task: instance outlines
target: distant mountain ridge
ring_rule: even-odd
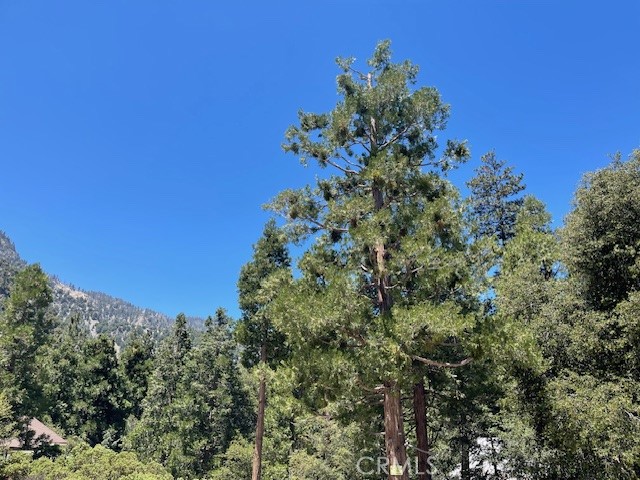
[[[166,315],[149,309],[137,307],[126,301],[101,292],[85,291],[63,282],[54,275],[49,275],[50,283],[54,298],[52,308],[52,313],[63,322],[67,320],[73,315],[78,315],[89,329],[94,336],[103,333],[112,335],[118,345],[122,346],[133,332],[143,332],[147,331],[155,337],[162,337],[171,327],[173,319]],[[27,262],[20,257],[13,242],[4,232],[0,231],[0,300],[4,299],[9,293],[13,277],[22,269],[27,266]],[[201,329],[203,324],[203,319],[195,317],[190,317],[189,322],[194,328]]]

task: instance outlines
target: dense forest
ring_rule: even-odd
[[[300,111],[298,121],[285,132],[284,150],[303,163],[316,167],[306,187],[282,191],[265,207],[274,213],[237,278],[241,317],[232,319],[222,308],[196,329],[180,314],[164,335],[140,327],[125,337],[89,327],[78,314],[61,318],[52,306],[54,295],[49,279],[38,265],[20,265],[2,287],[6,292],[0,317],[0,439],[21,438],[33,453],[4,452],[0,460],[0,479],[142,480],[165,479],[255,480],[454,479],[640,479],[640,149],[626,157],[616,153],[606,168],[585,174],[561,228],[554,229],[543,201],[526,192],[524,178],[494,151],[483,154],[463,196],[446,173],[472,158],[466,142],[442,138],[450,110],[435,88],[418,86],[418,67],[408,61],[392,62],[389,42],[380,42],[365,66],[350,58],[338,58],[338,103],[332,111],[318,114]],[[29,436],[26,422],[35,416],[67,438],[70,445],[57,449]]]

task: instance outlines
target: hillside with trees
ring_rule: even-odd
[[[106,334],[113,337],[119,348],[123,346],[132,334],[148,332],[155,336],[163,336],[170,328],[172,321],[167,315],[145,308],[140,308],[126,301],[101,292],[91,291],[86,291],[64,282],[54,275],[49,275],[49,283],[53,298],[50,313],[61,321],[67,321],[74,317],[78,317],[93,335]],[[17,272],[26,267],[27,263],[20,257],[13,242],[4,232],[0,231],[0,300],[8,296],[11,284]],[[191,316],[188,321],[197,329],[203,329],[203,319]]]

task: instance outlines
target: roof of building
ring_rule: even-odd
[[[32,439],[38,443],[47,443],[53,445],[67,445],[68,442],[63,438],[36,418],[33,418],[29,421],[28,428],[33,434]],[[7,441],[3,442],[4,446],[13,449],[22,449],[24,446],[22,440],[18,438],[12,438]]]

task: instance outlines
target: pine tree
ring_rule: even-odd
[[[152,337],[148,332],[140,335],[134,335],[126,345],[119,358],[119,371],[124,383],[126,394],[125,396],[127,416],[132,415],[138,419],[142,416],[142,403],[147,393],[148,387],[149,379],[153,370],[154,344]]]
[[[111,448],[119,448],[124,429],[125,412],[124,407],[125,390],[118,368],[118,360],[113,339],[105,335],[91,338],[88,331],[83,326],[79,317],[73,316],[66,326],[60,328],[42,358],[43,363],[42,376],[48,403],[47,413],[55,425],[59,426],[67,436],[79,436],[91,445],[103,444]]]
[[[355,71],[353,59],[337,59],[343,73],[338,76],[339,105],[329,114],[299,113],[299,125],[288,129],[284,149],[337,172],[318,181],[315,187],[283,191],[270,206],[290,220],[289,233],[296,240],[315,234],[315,242],[300,262],[301,278],[278,297],[279,311],[277,326],[283,329],[294,347],[297,360],[318,375],[317,384],[325,398],[342,398],[369,390],[383,394],[383,417],[386,453],[390,467],[390,477],[408,479],[401,392],[415,362],[436,366],[451,366],[471,361],[454,362],[437,346],[471,328],[473,321],[453,299],[465,274],[461,217],[455,205],[456,192],[438,175],[469,155],[464,143],[448,141],[441,158],[436,158],[436,131],[445,127],[449,110],[434,88],[413,89],[418,69],[409,62],[392,63],[389,42],[381,42],[369,61],[370,73]]]
[[[195,455],[193,470],[198,476],[202,476],[211,470],[218,456],[225,452],[236,435],[248,435],[254,420],[250,403],[240,381],[235,343],[230,329],[232,320],[224,310],[219,308],[213,318],[209,318],[205,323],[205,331],[198,344],[192,351],[185,366],[184,377],[179,391],[189,409],[189,419],[193,427],[183,432],[185,443],[190,443],[189,448]]]
[[[0,376],[0,387],[6,392],[16,417],[30,417],[38,415],[43,412],[45,403],[41,383],[38,377],[38,355],[54,327],[53,318],[47,313],[52,297],[47,277],[38,264],[33,264],[19,272],[14,279],[10,295],[5,302],[4,311],[0,316],[0,360],[2,364]]]
[[[88,382],[86,371],[85,348],[90,336],[88,331],[83,325],[79,316],[73,315],[66,325],[58,327],[53,335],[53,340],[47,347],[43,357],[43,372],[45,391],[48,403],[47,412],[54,424],[61,428],[66,435],[80,435],[87,416],[85,412],[87,411],[91,400],[85,396],[85,386]]]
[[[103,334],[91,339],[86,343],[83,355],[83,360],[86,365],[84,384],[86,398],[80,399],[85,401],[87,408],[84,424],[82,428],[82,435],[91,445],[102,444],[111,448],[119,449],[124,429],[124,387],[119,371],[114,339]]]
[[[560,252],[557,239],[550,226],[551,218],[543,203],[531,196],[526,196],[516,218],[515,235],[509,239],[501,253],[501,270],[495,281],[495,309],[492,313],[493,322],[501,327],[519,348],[508,348],[497,356],[495,372],[500,372],[502,394],[501,409],[497,417],[499,423],[496,436],[501,443],[501,457],[510,473],[516,476],[538,475],[544,479],[548,468],[549,457],[542,440],[550,412],[545,386],[548,366],[544,357],[554,356],[549,350],[544,349],[554,343],[555,330],[545,318],[548,306],[552,303],[556,293]]]
[[[515,197],[526,187],[522,184],[523,174],[517,175],[513,173],[513,167],[507,167],[505,161],[498,160],[494,150],[481,157],[482,164],[476,171],[476,175],[468,184],[471,191],[471,208],[474,221],[477,222],[477,234],[481,236],[494,236],[503,247],[515,234],[516,216],[522,204],[522,198]]]
[[[236,330],[238,340],[243,346],[243,361],[247,367],[259,366],[260,374],[258,393],[258,408],[255,438],[254,458],[252,464],[252,480],[260,480],[261,474],[265,412],[267,397],[266,367],[274,365],[286,356],[287,350],[284,335],[274,328],[268,313],[268,307],[276,293],[277,275],[289,275],[290,260],[284,236],[277,228],[275,223],[272,219],[266,225],[262,236],[255,245],[252,261],[243,266],[238,283],[239,301],[242,314]]]
[[[191,468],[191,459],[184,459],[180,427],[180,423],[190,419],[182,417],[179,390],[184,374],[185,365],[192,347],[191,337],[184,314],[179,314],[176,318],[171,333],[160,345],[155,361],[155,367],[150,379],[147,394],[143,403],[143,415],[127,435],[124,442],[124,447],[135,451],[147,459],[151,459],[176,470],[182,466]]]
[[[475,242],[480,248],[486,248],[489,254],[486,259],[491,267],[487,272],[495,280],[499,274],[505,248],[516,234],[517,216],[522,208],[525,200],[518,196],[526,187],[522,184],[523,174],[513,174],[513,168],[497,158],[495,151],[491,151],[481,157],[481,166],[475,170],[477,175],[467,183],[471,191],[467,220]],[[469,455],[478,455],[478,445],[475,439],[479,437],[485,438],[491,436],[490,430],[497,424],[493,414],[497,411],[497,405],[502,393],[497,386],[505,380],[496,375],[500,368],[491,358],[485,358],[482,362],[478,362],[468,370],[460,373],[452,379],[453,385],[449,391],[452,397],[444,397],[445,403],[449,403],[447,416],[452,419],[448,426],[455,433],[454,440],[460,451],[461,480],[469,480],[473,474]],[[492,282],[488,282],[486,286],[484,312],[484,325],[493,325],[494,333],[510,324],[504,317],[499,321],[495,315],[495,293]],[[512,337],[501,340],[507,343],[514,343]],[[458,398],[464,398],[465,402],[460,402]]]
[[[200,478],[213,468],[216,458],[226,450],[235,434],[246,434],[252,421],[248,404],[238,376],[238,364],[235,345],[230,330],[231,319],[219,308],[214,318],[209,318],[206,323],[206,331],[194,346],[183,314],[178,315],[171,334],[162,343],[155,358],[155,367],[150,380],[141,418],[135,423],[125,439],[125,448],[134,450],[146,459],[152,459],[166,466],[175,476],[183,478]]]

